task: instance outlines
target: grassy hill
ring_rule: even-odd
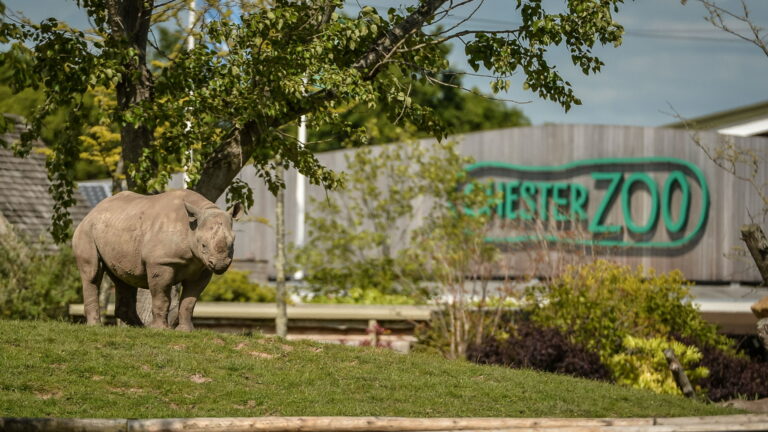
[[[203,331],[187,334],[170,331],[109,327],[92,328],[67,323],[0,321],[0,417],[112,417],[133,418],[229,416],[248,417],[271,415],[298,416],[372,416],[451,417],[479,416],[502,417],[630,417],[710,415],[735,413],[729,409],[602,383],[537,372],[471,364],[427,355],[404,355],[382,349],[348,347],[301,342],[285,342],[260,336],[226,335]]]

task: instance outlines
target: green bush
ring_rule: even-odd
[[[641,338],[626,336],[623,341],[623,351],[613,356],[608,362],[614,378],[617,383],[653,391],[657,393],[682,395],[669,369],[664,350],[671,348],[693,385],[709,375],[707,367],[699,366],[702,356],[701,352],[694,346],[689,346],[677,341],[670,341],[660,337],[648,338]],[[701,391],[700,387],[696,386],[697,393]]]
[[[215,275],[200,297],[200,301],[219,301],[242,302],[274,302],[276,297],[275,288],[260,285],[249,281],[248,276],[248,272],[233,270],[229,270],[222,275]]]
[[[50,244],[43,242],[25,242],[14,232],[0,234],[0,317],[10,319],[58,319],[66,317],[68,313],[68,304],[82,301],[80,279],[73,253],[68,246],[60,246],[57,251]]]
[[[413,305],[421,303],[413,296],[398,294],[388,294],[373,288],[366,289],[358,288],[352,288],[343,295],[333,295],[335,294],[318,295],[304,300],[309,303],[334,304],[359,304],[370,305],[374,304],[389,305]]]
[[[567,271],[549,285],[530,288],[526,294],[528,308],[533,320],[547,326],[553,326],[569,334],[575,341],[600,354],[601,360],[607,364],[610,359],[624,350],[623,343],[626,337],[647,338],[659,337],[669,340],[679,337],[690,337],[706,345],[733,351],[729,338],[718,333],[716,327],[703,320],[698,311],[690,302],[689,284],[678,271],[657,275],[652,269],[644,270],[641,266],[635,269],[599,259],[591,264],[578,267],[569,267]]]
[[[458,153],[455,142],[436,143],[428,146],[416,141],[406,143],[383,146],[377,149],[364,147],[346,155],[345,187],[313,202],[313,213],[307,215],[308,239],[304,246],[293,251],[293,263],[305,273],[306,288],[314,294],[331,298],[349,297],[353,292],[379,292],[386,295],[407,296],[424,299],[427,295],[422,283],[433,278],[425,262],[429,257],[422,240],[413,236],[421,224],[415,223],[428,211],[430,220],[438,216],[429,207],[439,208],[440,215],[453,214],[444,204],[450,201],[450,197],[458,194],[463,168],[471,160]]]

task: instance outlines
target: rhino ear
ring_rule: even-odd
[[[242,204],[240,202],[236,202],[232,208],[228,211],[232,218],[233,219],[238,219],[242,212],[243,208]]]
[[[201,215],[201,210],[196,207],[186,202],[184,203],[189,220],[190,228],[194,230],[197,226],[197,223]]]

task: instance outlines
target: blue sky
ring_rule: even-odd
[[[716,29],[704,20],[705,10],[696,0],[689,0],[685,6],[678,0],[639,0],[626,2],[615,17],[627,30],[623,45],[617,48],[599,47],[596,52],[606,65],[598,75],[584,76],[571,65],[566,53],[554,51],[549,58],[574,86],[584,105],[573,108],[567,115],[557,104],[540,100],[534,95],[521,90],[521,82],[513,79],[512,90],[504,98],[527,102],[519,106],[534,124],[553,123],[577,123],[655,126],[676,121],[669,114],[670,106],[688,118],[768,100],[768,58],[758,48]],[[23,11],[25,15],[36,21],[53,15],[76,26],[85,24],[84,17],[71,0],[5,0],[8,9]],[[503,28],[506,22],[518,22],[513,0],[486,0],[466,27]],[[747,0],[754,22],[768,28],[768,0]],[[351,9],[356,2],[372,5],[383,11],[388,7],[400,5],[401,0],[350,0]],[[469,71],[462,54],[464,47],[456,46],[451,59],[457,68]],[[488,91],[487,80],[468,76],[464,84]],[[738,9],[738,0],[720,0],[720,4]],[[553,0],[547,3],[559,4]]]

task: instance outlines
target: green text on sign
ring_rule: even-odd
[[[500,162],[481,162],[470,165],[466,168],[470,175],[488,169],[509,171],[515,174],[515,180],[495,182],[489,185],[486,193],[493,198],[488,206],[478,209],[463,209],[468,214],[493,214],[502,219],[527,221],[535,219],[561,221],[585,221],[588,232],[594,237],[586,239],[560,238],[554,235],[546,235],[548,240],[592,245],[647,247],[677,247],[690,242],[704,229],[709,208],[709,190],[703,173],[697,166],[681,159],[662,157],[618,158],[582,160],[555,167],[517,165]],[[605,193],[599,202],[589,203],[590,188],[583,184],[575,182],[525,181],[526,174],[540,174],[552,173],[560,176],[567,171],[585,167],[600,168],[590,174],[593,185],[599,183],[606,185]],[[661,223],[672,238],[668,241],[624,240],[621,234],[625,230],[630,233],[640,235],[648,234]],[[631,210],[632,196],[638,190],[644,190],[651,201],[642,221],[634,219]],[[517,235],[486,238],[492,242],[518,242],[541,239],[541,235]],[[700,195],[700,211],[692,215],[690,210],[692,189],[691,180],[698,184]],[[661,163],[667,176],[657,174],[658,181],[640,169]],[[617,208],[621,208],[623,224],[606,224],[606,217]],[[673,209],[672,194],[679,190],[680,199]],[[685,226],[693,226],[692,230],[682,235]],[[475,186],[467,184],[464,190],[468,192]],[[593,212],[588,212],[587,205],[596,206]],[[637,165],[638,169],[620,168]]]

